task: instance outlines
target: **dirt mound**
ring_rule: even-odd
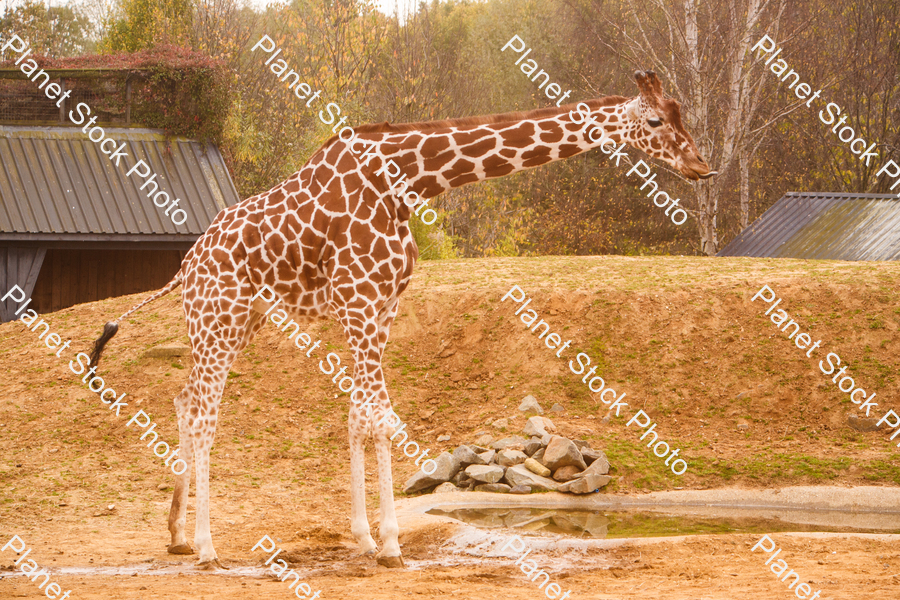
[[[827,352],[837,352],[861,387],[876,394],[880,412],[899,407],[897,379],[900,264],[741,259],[590,257],[545,257],[420,263],[392,332],[384,362],[393,405],[417,441],[434,455],[486,430],[495,435],[520,433],[526,419],[515,408],[530,393],[547,409],[558,401],[566,411],[546,414],[566,437],[586,439],[609,456],[613,481],[604,492],[613,494],[644,489],[699,489],[733,484],[754,487],[827,483],[900,483],[896,448],[885,431],[861,432],[848,426],[848,415],[859,410],[817,366]],[[35,560],[55,566],[135,560],[150,548],[163,553],[169,538],[164,526],[174,477],[139,439],[141,431],[125,424],[133,409],[117,418],[33,332],[16,322],[0,325],[0,363],[7,374],[0,384],[0,479],[5,489],[0,519],[27,540],[35,539]],[[349,477],[346,424],[348,399],[317,366],[329,350],[351,361],[338,325],[328,323],[307,329],[314,339],[323,339],[323,349],[309,359],[270,323],[235,363],[223,399],[211,469],[213,534],[220,556],[253,562],[249,548],[265,534],[285,541],[299,558],[326,545],[336,555],[354,547],[349,532]],[[160,300],[128,319],[108,346],[100,371],[107,384],[154,418],[161,439],[175,447],[178,437],[172,400],[185,383],[191,366],[190,356],[144,356],[154,346],[188,344],[178,293]],[[630,410],[642,409],[658,424],[656,431],[690,464],[686,475],[676,477],[638,438],[641,432],[621,417],[604,420],[608,409],[567,366],[582,351],[610,386],[626,391]],[[84,305],[42,316],[72,347],[63,357],[87,350],[104,325],[146,295],[142,294]],[[768,305],[749,300],[765,283],[775,290],[784,308],[822,347],[809,359],[763,314]],[[519,306],[500,299],[516,284],[533,300],[529,306],[572,346],[559,357],[514,314]],[[395,450],[395,490],[417,469]],[[367,469],[370,516],[378,515],[372,454]],[[507,431],[499,431],[488,424],[503,416],[511,420]],[[434,539],[403,541],[430,549]],[[437,443],[441,434],[450,434],[451,442]]]

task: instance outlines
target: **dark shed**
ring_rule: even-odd
[[[108,297],[158,289],[172,279],[185,253],[210,224],[219,211],[240,201],[218,148],[183,138],[165,138],[158,130],[105,127],[107,136],[125,144],[129,165],[116,167],[78,127],[0,126],[0,296],[16,284],[34,299],[29,307],[43,313]],[[180,205],[187,213],[187,221],[177,226],[139,189],[143,182],[136,174],[126,177],[126,171],[141,158],[157,175],[160,189],[181,200]],[[0,322],[14,319],[15,304],[8,300],[0,305]]]

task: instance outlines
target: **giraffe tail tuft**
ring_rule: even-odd
[[[103,350],[106,344],[118,331],[118,323],[114,321],[105,323],[102,335],[95,341],[93,349],[90,355],[90,367],[97,367]]]
[[[180,270],[168,284],[158,291],[127,311],[116,320],[105,324],[103,332],[100,337],[96,340],[90,356],[90,367],[97,367],[103,350],[106,344],[118,331],[118,323],[128,316],[144,306],[161,297],[166,295],[181,284],[183,280],[183,276]]]

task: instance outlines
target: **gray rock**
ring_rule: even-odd
[[[600,457],[591,462],[591,463],[584,471],[585,474],[605,475],[608,473],[610,465],[604,453],[600,451]]]
[[[464,487],[471,479],[466,474],[464,470],[460,470],[458,473],[451,478],[450,483],[452,483],[458,487]]]
[[[507,469],[505,476],[505,481],[514,487],[520,485],[525,485],[530,486],[532,490],[547,491],[554,491],[560,487],[558,483],[548,478],[542,477],[529,471],[524,465],[517,465]]]
[[[477,492],[484,492],[505,493],[509,493],[511,489],[511,486],[505,484],[499,483],[492,483],[488,484],[477,485],[474,490]]]
[[[450,435],[442,435],[437,438],[437,442],[445,442],[450,441],[451,437]]]
[[[506,418],[500,418],[492,422],[492,426],[496,428],[503,429],[509,427],[509,420]]]
[[[543,418],[539,416],[532,416],[527,420],[522,432],[525,435],[529,437],[542,437],[548,433],[544,427]]]
[[[584,494],[591,493],[608,484],[612,477],[604,475],[590,474],[559,486],[558,490],[562,492],[566,492],[578,494]]]
[[[549,433],[545,435],[544,435],[541,440],[542,446],[546,447],[555,436]]]
[[[565,408],[561,405],[559,403],[555,403],[551,408],[550,411],[553,412],[558,412],[560,413],[565,411]]]
[[[471,465],[465,469],[466,475],[481,483],[495,483],[500,481],[504,475],[504,468],[492,465]]]
[[[543,410],[537,401],[532,395],[527,395],[529,396],[524,397],[518,408],[519,411],[524,412],[535,412],[538,414],[543,414]]]
[[[530,471],[534,473],[543,477],[548,477],[551,475],[551,471],[545,467],[533,458],[529,458],[522,464]]]
[[[572,440],[572,441],[579,450],[580,451],[584,449],[585,448],[590,448],[589,442],[588,442],[584,440]]]
[[[878,418],[859,418],[858,415],[851,413],[848,418],[848,423],[851,428],[861,432],[869,432],[878,430],[885,425],[877,426]]]
[[[606,458],[604,453],[602,451],[593,449],[588,447],[584,447],[586,448],[579,449],[586,464],[590,465],[596,460],[600,458]]]
[[[524,428],[523,429],[523,433],[529,437],[533,436],[542,437],[551,432],[556,430],[555,425],[550,420],[545,417],[539,416],[533,416],[528,419]]]
[[[533,459],[542,464],[543,464],[543,458],[545,453],[545,449],[544,448],[540,448],[539,450],[535,452],[532,456]]]
[[[496,451],[491,449],[477,455],[484,462],[481,464],[490,464],[495,461],[496,455]]]
[[[511,488],[509,492],[511,494],[531,494],[531,487],[526,485],[519,485]]]
[[[501,466],[508,467],[523,463],[528,459],[528,456],[523,452],[519,450],[506,449],[499,452],[497,456],[497,461]]]
[[[452,483],[446,482],[439,485],[434,489],[433,493],[437,494],[446,493],[458,493],[462,491],[456,486]]]
[[[403,489],[404,493],[410,493],[422,490],[450,480],[460,470],[460,463],[454,456],[447,452],[444,452],[434,459],[437,465],[437,469],[430,475],[424,473],[421,469],[414,474],[405,484]]]
[[[455,457],[459,460],[462,468],[472,464],[486,464],[469,446],[461,445],[454,450],[453,455]]]
[[[565,438],[555,435],[546,448],[542,462],[546,467],[555,472],[559,468],[570,465],[579,467],[579,470],[584,470],[587,466],[584,461],[580,452],[573,442]]]
[[[536,452],[542,448],[542,446],[539,438],[533,438],[527,442],[525,446],[525,453],[530,456],[534,455]]]
[[[490,446],[494,439],[491,435],[486,434],[479,437],[474,441],[476,446],[486,447]]]
[[[750,426],[748,422],[741,422],[737,424],[737,429],[740,430],[748,430]]]
[[[528,441],[521,437],[509,437],[501,439],[490,444],[490,447],[498,451],[503,450],[507,448],[523,450]]]
[[[474,444],[468,444],[469,448],[473,450],[476,454],[480,454],[488,451],[489,449],[490,448]]]
[[[565,466],[558,469],[553,473],[553,479],[560,482],[566,482],[571,481],[580,477],[582,472],[576,466],[568,465],[570,466]]]

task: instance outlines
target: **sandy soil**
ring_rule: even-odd
[[[896,408],[900,266],[889,264],[686,258],[564,257],[421,263],[406,295],[386,353],[386,371],[395,409],[431,454],[473,439],[479,430],[502,434],[486,423],[510,417],[509,435],[525,425],[515,406],[529,392],[546,408],[559,401],[567,412],[549,415],[563,434],[584,438],[608,452],[615,480],[601,495],[622,498],[650,490],[774,489],[789,485],[898,486],[898,455],[886,431],[860,432],[848,426],[847,416],[857,409],[816,366],[827,352],[837,352],[864,389],[878,392],[879,411]],[[325,598],[461,597],[544,598],[509,559],[472,557],[443,547],[456,531],[451,525],[407,527],[401,539],[408,569],[391,572],[358,555],[350,535],[345,395],[270,324],[236,363],[225,394],[212,464],[212,528],[217,550],[232,572],[195,571],[189,558],[166,555],[166,521],[173,477],[138,439],[139,433],[109,412],[67,367],[75,352],[87,349],[104,324],[141,298],[138,294],[42,315],[71,347],[60,359],[19,322],[0,325],[0,452],[0,538],[20,535],[33,550],[29,558],[54,569],[54,579],[75,598],[290,598],[286,584],[259,576],[262,553],[249,550],[266,533],[282,544],[296,570]],[[544,553],[558,565],[554,578],[576,598],[630,598],[663,592],[667,598],[794,598],[750,549],[758,537],[741,534],[618,544],[575,555]],[[153,416],[162,437],[174,446],[178,438],[171,401],[186,381],[191,359],[144,357],[153,346],[188,343],[177,294],[158,301],[124,323],[106,353],[100,373],[110,385]],[[900,568],[895,536],[775,534],[787,563],[826,598],[880,598],[897,596]],[[689,472],[677,478],[643,447],[621,417],[604,422],[605,408],[566,366],[513,316],[514,308],[498,300],[516,283],[533,299],[530,307],[601,367],[598,373],[628,392],[631,407],[649,412],[663,437],[689,459]],[[749,299],[764,283],[773,287],[788,312],[824,351],[807,359],[763,314],[766,307]],[[0,598],[44,598],[34,583],[0,570]],[[336,325],[312,327],[309,332],[349,359]],[[416,469],[407,459],[395,459],[396,490]],[[370,485],[369,515],[378,516],[374,486]],[[0,568],[9,569],[14,559],[9,551],[0,555]],[[102,569],[83,576],[62,568]],[[448,444],[435,441],[443,432],[453,436]]]

